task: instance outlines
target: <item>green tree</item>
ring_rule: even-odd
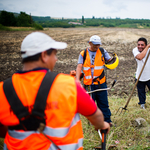
[[[30,15],[28,15],[24,12],[20,12],[19,16],[17,18],[17,25],[20,26],[24,27],[28,27],[32,25],[33,21]]]
[[[82,16],[82,24],[84,24],[84,16]]]
[[[95,19],[95,16],[93,16],[92,19]]]
[[[5,11],[1,11],[0,16],[0,24],[2,24],[4,26],[16,26],[17,24],[17,20],[14,15],[15,14]]]

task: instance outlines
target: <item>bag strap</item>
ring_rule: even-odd
[[[33,115],[36,115],[40,117],[44,117],[45,116],[44,112],[46,104],[47,97],[49,93],[51,86],[53,82],[53,81],[57,75],[57,73],[51,72],[48,71],[43,79],[42,83],[41,84],[38,92],[36,98],[34,106],[32,112]],[[8,101],[10,105],[12,110],[19,120],[22,118],[27,116],[30,115],[26,107],[24,107],[24,106],[18,97],[13,86],[12,79],[12,77],[6,80],[5,79],[3,86],[4,92]]]

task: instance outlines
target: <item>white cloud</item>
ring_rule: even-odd
[[[22,11],[35,16],[45,16],[58,17],[63,18],[61,17],[68,18],[80,18],[83,16],[86,18],[90,18],[95,15],[96,18],[103,17],[109,17],[114,18],[118,17],[123,18],[135,18],[142,19],[142,18],[146,19],[150,19],[149,11],[150,1],[148,0],[119,0],[0,0],[0,10],[4,10],[12,12],[18,12]]]

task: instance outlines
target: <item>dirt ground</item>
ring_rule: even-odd
[[[43,32],[49,35],[56,40],[60,41],[67,42],[68,46],[64,51],[58,51],[58,60],[55,67],[54,71],[59,72],[68,73],[72,70],[76,69],[78,57],[81,50],[82,50],[89,46],[88,41],[91,36],[96,34],[100,36],[102,41],[102,47],[108,51],[114,53],[114,52],[118,55],[119,59],[119,64],[117,68],[113,70],[104,70],[107,78],[107,84],[109,88],[114,80],[115,78],[117,81],[114,87],[110,90],[108,92],[109,95],[125,96],[129,95],[134,85],[134,76],[136,69],[136,62],[133,57],[132,50],[136,45],[138,38],[143,37],[147,38],[149,44],[150,40],[150,29],[133,29],[111,28],[72,28],[68,29],[56,28],[51,28],[49,29],[45,29]],[[22,40],[30,33],[34,31],[0,31],[0,81],[4,80],[12,75],[17,70],[23,69],[22,68],[20,53],[20,48]],[[134,93],[136,95],[136,89]]]

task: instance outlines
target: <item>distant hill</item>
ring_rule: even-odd
[[[29,15],[31,19],[32,16],[32,19],[36,24],[40,25],[44,28],[49,27],[57,27],[70,28],[79,26],[86,27],[90,27],[88,26],[95,27],[101,27],[101,28],[105,27],[109,28],[110,27],[130,28],[150,28],[150,20],[148,19],[134,19],[128,18],[124,19],[116,18],[103,18],[105,17],[99,18],[95,18],[94,16],[91,18],[84,18],[84,16],[82,16],[82,18],[63,18],[54,18],[50,16],[44,16],[46,17],[40,16],[34,16],[33,17],[32,14]],[[18,13],[12,12],[16,18],[19,14],[20,13]]]
[[[44,17],[38,16],[32,16],[31,14],[32,19],[35,21],[41,21],[45,22],[46,21],[50,21],[51,17],[49,16]]]

